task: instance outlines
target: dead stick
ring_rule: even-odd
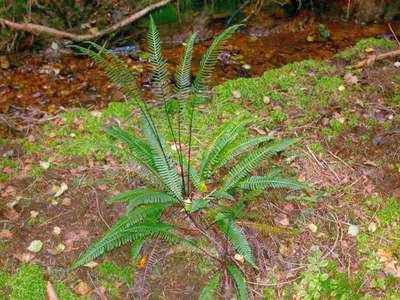
[[[173,0],[163,0],[159,2],[152,5],[150,5],[109,27],[103,30],[96,33],[90,34],[75,34],[63,31],[58,30],[53,28],[41,25],[30,23],[18,23],[1,18],[0,19],[0,25],[7,26],[12,29],[22,31],[29,32],[35,34],[46,34],[58,37],[59,38],[64,38],[79,42],[80,41],[90,40],[98,38],[108,34],[128,25],[146,15],[150,12],[163,6],[171,2]]]
[[[354,68],[362,68],[362,67],[370,65],[375,62],[381,60],[392,57],[400,56],[400,50],[395,50],[379,55],[374,55],[364,60],[363,60],[356,64],[351,67]]]

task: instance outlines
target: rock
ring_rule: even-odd
[[[3,69],[9,69],[11,66],[9,61],[7,57],[8,56],[2,55],[0,57],[0,68]]]

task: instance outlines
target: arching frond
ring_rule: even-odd
[[[134,208],[138,206],[143,204],[164,203],[173,204],[177,202],[176,198],[162,191],[146,188],[141,188],[143,189],[130,190],[120,193],[117,195],[112,197],[108,202],[129,202],[128,208],[128,212]]]
[[[137,103],[142,104],[142,102],[139,98],[139,90],[136,83],[136,73],[129,69],[127,65],[115,55],[115,54],[101,46],[93,42],[87,42],[87,44],[97,50],[99,52],[96,52],[90,49],[74,45],[73,48],[77,49],[90,57],[97,63],[102,66],[110,79],[113,83],[119,86],[126,97],[131,100],[135,100]]]
[[[105,127],[104,131],[111,136],[119,140],[127,145],[135,161],[139,164],[143,166],[154,175],[158,175],[155,166],[150,146],[146,143],[140,139],[125,131],[120,128],[114,126],[112,127]]]
[[[281,177],[276,177],[272,178],[268,176],[254,176],[247,179],[240,183],[240,189],[254,190],[277,189],[299,190],[304,189],[308,187],[307,185],[299,182],[295,178]]]
[[[293,144],[299,141],[300,139],[295,138],[293,139],[287,139],[280,141],[274,143],[268,146],[259,149],[249,154],[237,163],[237,165],[230,170],[228,175],[225,180],[224,184],[221,191],[228,191],[233,188],[239,183],[253,170],[259,166],[259,165],[264,159],[282,151],[286,149]]]
[[[231,243],[233,247],[237,252],[239,254],[243,256],[243,257],[252,267],[257,268],[252,252],[251,248],[247,240],[245,235],[241,229],[231,220],[227,219],[223,219],[219,221],[218,220],[217,224],[220,229]]]
[[[200,175],[203,180],[208,178],[212,173],[214,166],[220,162],[220,156],[224,149],[236,140],[240,133],[244,131],[245,128],[244,125],[249,122],[245,121],[237,124],[231,122],[225,125],[221,131],[212,143],[209,150],[205,154],[202,160],[200,167]]]
[[[172,239],[173,234],[172,233],[173,227],[172,225],[156,222],[158,223],[150,223],[136,224],[127,228],[123,228],[111,229],[104,237],[94,244],[74,263],[73,267],[77,267],[91,261],[107,252],[131,241],[140,240],[150,237],[159,236],[163,236],[168,239]]]
[[[193,84],[193,90],[194,94],[202,93],[205,91],[207,82],[210,78],[214,70],[216,64],[218,60],[218,56],[224,43],[228,40],[241,25],[234,25],[226,29],[214,39],[211,45],[203,56],[200,63],[200,69]]]
[[[219,284],[221,276],[222,275],[218,272],[208,281],[206,285],[202,290],[200,294],[198,299],[201,300],[212,300],[216,298],[214,296]]]
[[[193,33],[187,41],[181,61],[176,70],[175,79],[175,91],[179,99],[183,99],[189,96],[191,89],[191,77],[192,57],[194,44],[198,33]]]
[[[227,269],[232,278],[235,283],[235,286],[240,300],[247,300],[248,298],[248,291],[246,287],[246,280],[243,274],[236,266],[232,265],[227,265]]]
[[[217,170],[219,169],[240,155],[258,146],[267,142],[270,142],[273,138],[267,136],[263,136],[259,137],[247,139],[243,141],[230,147],[220,155],[219,163],[215,164],[214,169]]]

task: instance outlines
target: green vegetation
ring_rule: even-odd
[[[31,299],[34,300],[44,300],[46,293],[46,284],[44,280],[44,275],[43,271],[41,267],[37,265],[22,265],[16,273],[12,275],[10,279],[7,283],[7,287],[11,290],[10,297],[11,300]]]
[[[112,262],[106,261],[96,267],[96,272],[101,283],[106,289],[109,294],[114,298],[120,298],[119,292],[120,286],[127,288],[133,285],[133,280],[134,268],[131,266],[119,266]]]
[[[365,56],[367,48],[372,48],[376,50],[388,50],[396,48],[396,43],[393,41],[384,39],[374,38],[367,38],[369,39],[364,39],[358,42],[355,46],[343,51],[336,55],[337,58],[342,59],[346,61],[351,61],[355,59],[359,59]]]
[[[250,197],[241,197],[242,193],[253,192],[260,193],[268,189],[280,189],[299,190],[307,187],[294,179],[282,176],[280,170],[263,171],[264,176],[251,176],[265,159],[281,152],[299,140],[295,139],[276,140],[267,136],[248,138],[246,126],[249,122],[240,118],[226,123],[219,131],[207,150],[202,152],[200,163],[193,158],[198,156],[192,154],[192,145],[195,107],[204,96],[207,80],[211,77],[221,47],[239,26],[232,26],[216,37],[200,63],[200,69],[192,84],[191,80],[191,66],[193,46],[196,34],[192,35],[187,42],[183,56],[175,77],[175,86],[171,87],[166,64],[161,54],[160,37],[152,18],[149,25],[148,41],[153,78],[153,94],[163,104],[167,130],[172,138],[175,151],[173,155],[159,128],[148,108],[137,96],[137,89],[134,85],[134,76],[118,58],[107,52],[108,61],[101,55],[105,50],[95,44],[91,44],[100,54],[87,49],[78,48],[104,66],[111,79],[118,84],[128,97],[133,99],[140,110],[142,118],[142,138],[116,126],[104,128],[107,133],[126,145],[129,149],[130,157],[146,171],[142,175],[149,183],[146,188],[127,191],[113,197],[110,202],[127,202],[127,214],[118,220],[106,234],[80,257],[74,266],[78,267],[124,244],[132,242],[135,248],[141,249],[144,243],[150,243],[155,240],[163,240],[169,243],[181,243],[189,245],[206,254],[215,262],[215,268],[226,267],[227,272],[233,281],[240,299],[248,299],[245,275],[234,263],[239,258],[256,269],[257,265],[245,232],[236,222],[252,221],[246,213],[246,205]],[[183,226],[194,226],[210,244],[204,246],[180,228],[187,220],[191,221]],[[177,100],[178,110],[176,114],[169,109],[167,102],[172,99]],[[179,220],[164,218],[172,212]],[[262,228],[266,224],[252,223],[253,228]],[[231,245],[221,245],[222,237],[229,241]],[[279,122],[285,119],[280,114],[274,118]],[[237,254],[226,256],[228,249]],[[218,239],[211,238],[209,234],[216,234]],[[230,164],[227,173],[222,169]],[[178,129],[174,129],[174,120],[176,120]],[[187,153],[184,148],[183,142],[187,143]],[[211,286],[218,287],[218,283],[212,282]],[[208,224],[215,224],[210,231]],[[176,96],[171,96],[173,88]],[[205,289],[210,290],[210,284]]]

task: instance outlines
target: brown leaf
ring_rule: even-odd
[[[48,281],[47,284],[47,290],[48,300],[59,300],[57,295],[50,281]]]
[[[30,253],[17,253],[19,254],[15,254],[14,257],[21,262],[22,262],[26,263],[32,261],[34,259],[34,255]]]
[[[11,239],[13,235],[11,231],[9,230],[3,229],[5,230],[1,230],[0,233],[0,240],[7,240]]]
[[[17,221],[15,220],[19,219],[20,215],[15,209],[11,208],[12,209],[9,209],[4,212],[4,215],[8,220],[13,221]]]
[[[78,295],[83,296],[87,295],[90,291],[91,290],[89,286],[86,282],[82,281],[78,281],[80,282],[75,286],[74,290]]]

